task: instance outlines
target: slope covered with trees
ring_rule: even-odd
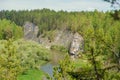
[[[73,32],[77,31],[79,32],[81,31],[83,27],[90,26],[90,25],[94,27],[95,28],[99,27],[100,26],[106,28],[106,26],[108,27],[112,21],[114,24],[114,19],[119,18],[120,18],[120,11],[117,12],[119,12],[118,15],[115,15],[114,12],[109,12],[103,13],[105,12],[99,12],[96,10],[93,12],[73,12],[59,11],[57,12],[52,10],[46,9],[39,10],[39,9],[37,10],[33,10],[27,11],[29,10],[17,11],[13,11],[15,10],[9,11],[0,11],[0,19],[4,19],[5,18],[9,20],[13,21],[18,25],[23,26],[26,21],[32,22],[33,23],[40,27],[39,28],[40,33],[44,33],[42,32],[58,29],[64,29],[71,30]]]

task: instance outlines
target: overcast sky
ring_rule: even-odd
[[[113,9],[109,6],[112,4],[103,1],[101,0],[0,0],[0,10],[13,10],[11,9],[17,10],[30,9],[28,10],[33,9],[38,9],[47,8],[52,9],[58,11],[58,10],[73,11],[77,11],[86,10],[84,11],[88,10],[90,11],[96,9],[101,11],[105,11]]]

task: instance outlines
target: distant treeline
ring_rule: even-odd
[[[115,21],[114,19],[119,20],[120,16],[118,13],[120,13],[120,11],[117,11],[117,15],[116,12],[99,12],[96,10],[92,12],[83,12],[85,11],[79,12],[75,12],[59,11],[57,12],[53,10],[47,9],[40,9],[42,10],[37,9],[36,10],[32,10],[28,11],[30,10],[14,11],[16,10],[8,11],[9,10],[5,11],[0,11],[0,19],[4,19],[5,18],[14,22],[18,25],[23,26],[26,21],[32,22],[33,23],[37,25],[38,27],[39,25],[40,33],[44,33],[42,32],[58,29],[67,30],[71,30],[73,32],[82,32],[83,27],[86,27],[93,26],[95,29],[99,27],[103,27],[107,29],[107,27],[108,27],[112,26]]]

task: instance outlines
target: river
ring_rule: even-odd
[[[47,63],[42,66],[41,67],[40,69],[46,73],[51,77],[53,77],[53,63],[52,65],[49,61],[49,63]]]

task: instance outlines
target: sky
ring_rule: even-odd
[[[100,11],[105,11],[113,9],[109,6],[112,4],[103,1],[101,0],[0,0],[0,10],[24,10],[29,9],[27,10],[35,9],[39,9],[46,8],[58,11],[60,10],[69,11],[84,11],[82,10],[87,11],[92,11],[96,9]]]

